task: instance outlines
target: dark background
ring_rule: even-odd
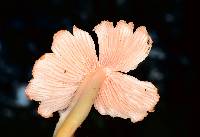
[[[200,28],[194,25],[197,19],[196,12],[192,1],[176,0],[142,0],[138,1],[128,0],[67,0],[44,0],[24,1],[20,0],[16,1],[2,0],[0,3],[0,137],[12,137],[16,136],[25,137],[51,137],[53,133],[55,125],[59,117],[56,112],[53,118],[47,119],[43,118],[36,113],[38,103],[33,101],[28,101],[24,95],[24,89],[32,76],[31,72],[33,64],[40,56],[46,52],[50,52],[53,34],[61,29],[71,30],[72,26],[75,25],[80,28],[89,32],[97,44],[97,38],[92,30],[100,21],[105,20],[116,22],[121,19],[134,22],[135,26],[145,25],[153,39],[153,47],[149,57],[135,70],[128,73],[142,80],[152,81],[159,89],[159,93],[161,97],[159,102],[156,106],[156,111],[150,114],[142,121],[134,124],[128,119],[112,118],[109,116],[102,116],[93,108],[91,112],[80,128],[76,132],[76,137],[145,137],[149,136],[158,137],[187,137],[194,136],[198,129],[198,123],[199,95],[198,97],[199,87],[199,82],[197,81],[199,45],[199,38],[197,28]]]

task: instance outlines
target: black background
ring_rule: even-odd
[[[75,135],[78,137],[145,137],[149,136],[158,137],[185,137],[194,136],[198,129],[197,123],[199,104],[198,98],[199,86],[197,79],[199,46],[197,26],[194,25],[198,18],[197,13],[194,8],[194,2],[187,0],[155,0],[149,1],[142,0],[138,1],[128,0],[66,0],[39,0],[29,1],[23,0],[14,1],[2,0],[0,3],[0,132],[0,137],[12,137],[16,136],[25,137],[51,137],[56,123],[59,117],[56,112],[53,118],[46,119],[39,116],[36,112],[38,105],[35,101],[27,102],[26,98],[18,94],[23,92],[24,88],[32,77],[31,72],[34,62],[43,54],[47,52],[51,52],[50,48],[51,46],[53,34],[59,30],[64,29],[71,30],[73,25],[89,32],[97,45],[97,38],[95,34],[92,30],[100,21],[105,20],[116,22],[122,19],[128,22],[131,21],[137,26],[144,25],[150,33],[154,41],[152,50],[149,57],[135,70],[128,73],[142,80],[152,81],[159,89],[159,93],[161,97],[159,102],[156,106],[156,111],[150,114],[142,121],[134,124],[128,119],[112,118],[109,116],[102,116],[93,108],[88,117],[77,131]],[[20,100],[25,100],[25,103],[19,103]]]

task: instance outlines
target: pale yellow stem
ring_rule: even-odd
[[[86,118],[90,111],[99,90],[106,76],[104,71],[100,68],[99,67],[96,71],[88,75],[85,79],[81,84],[77,91],[77,93],[80,93],[80,96],[79,96],[77,101],[76,104],[74,104],[72,109],[66,117],[62,119],[57,128],[55,134],[54,132],[54,137],[72,137],[74,133],[76,130]]]

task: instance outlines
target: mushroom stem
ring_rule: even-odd
[[[60,119],[54,132],[54,137],[73,137],[73,135],[76,130],[86,118],[88,115],[94,102],[94,101],[98,94],[98,92],[106,76],[104,71],[100,68],[99,67],[96,71],[86,76],[86,77],[83,81],[79,87],[76,92],[79,94],[78,98],[75,99],[76,104],[72,105],[71,111],[67,114],[61,115]]]

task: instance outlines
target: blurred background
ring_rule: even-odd
[[[198,48],[199,44],[197,30],[194,24],[196,21],[195,17],[196,12],[192,1],[180,0],[123,0],[40,0],[20,0],[16,1],[2,0],[0,2],[0,137],[12,137],[16,136],[25,137],[52,137],[55,125],[59,118],[56,112],[52,118],[46,119],[38,115],[36,111],[38,106],[37,102],[27,100],[24,94],[24,90],[32,76],[31,72],[34,62],[42,55],[47,52],[51,52],[50,48],[51,46],[53,34],[59,30],[64,29],[71,30],[73,25],[89,32],[97,44],[97,38],[95,34],[92,30],[100,21],[105,20],[116,22],[122,19],[128,22],[131,21],[135,23],[136,27],[142,25],[146,26],[154,42],[153,47],[148,58],[135,70],[128,73],[142,80],[152,81],[158,88],[161,97],[154,113],[150,113],[143,121],[134,124],[128,119],[112,118],[109,116],[102,116],[93,108],[88,117],[76,132],[76,137],[145,137],[149,136],[158,137],[187,137],[194,136],[198,129],[197,123],[199,106],[198,97],[199,87],[197,79],[198,65]]]

